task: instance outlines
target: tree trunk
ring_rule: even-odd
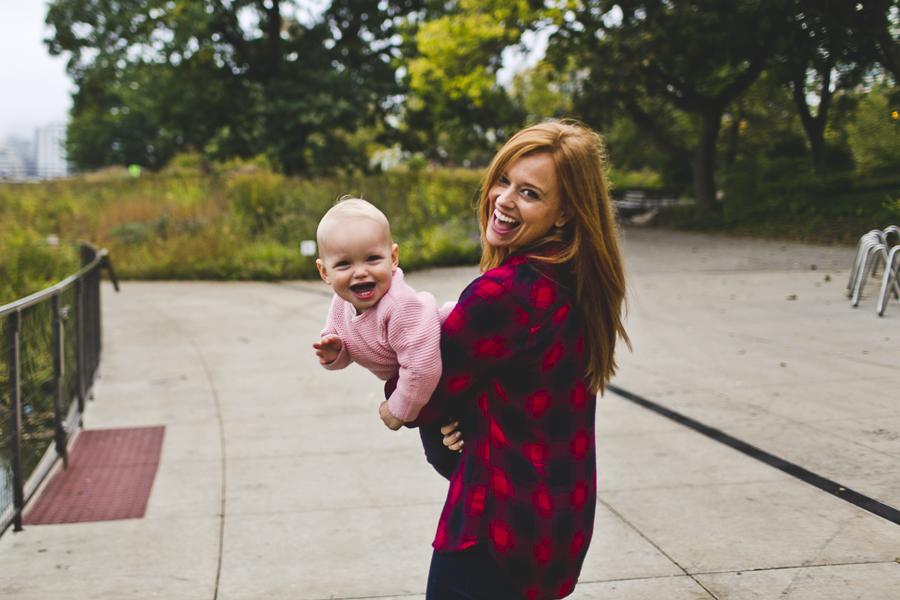
[[[728,146],[725,157],[725,164],[727,168],[733,165],[737,157],[739,149],[740,128],[744,113],[743,100],[738,100],[735,109],[732,113],[731,125],[729,129],[729,137]]]
[[[819,75],[822,80],[822,87],[819,93],[820,101],[816,116],[812,116],[806,97],[805,81],[806,77],[805,71],[796,74],[792,83],[794,100],[810,146],[814,173],[820,176],[825,170],[825,146],[824,133],[827,122],[827,116],[832,96],[831,86],[832,64],[829,62],[819,69]]]
[[[716,207],[716,190],[714,174],[715,170],[715,163],[716,145],[721,124],[722,108],[706,108],[701,114],[702,123],[698,139],[693,162],[695,194],[697,203],[703,212],[712,212]]]

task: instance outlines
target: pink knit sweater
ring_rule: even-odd
[[[449,303],[439,311],[433,296],[426,292],[417,293],[404,280],[402,270],[398,268],[394,273],[389,290],[376,304],[361,315],[357,315],[354,306],[335,294],[321,335],[334,334],[342,339],[342,349],[336,360],[323,366],[330,370],[343,369],[354,361],[369,370],[382,380],[388,380],[399,373],[397,387],[388,400],[388,409],[394,417],[403,421],[413,421],[435,390],[441,375],[440,340],[441,314],[446,318],[454,303]]]

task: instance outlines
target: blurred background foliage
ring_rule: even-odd
[[[364,197],[390,216],[392,235],[400,247],[401,266],[407,270],[475,263],[480,259],[479,229],[474,209],[482,173],[475,169],[397,169],[377,174],[352,173],[314,177],[287,176],[276,171],[266,156],[207,164],[199,154],[178,155],[163,169],[134,176],[124,167],[111,167],[73,177],[39,183],[0,183],[0,305],[28,295],[73,273],[78,268],[75,241],[86,239],[109,250],[118,278],[153,280],[272,280],[318,278],[314,256],[301,255],[301,242],[314,239],[319,220],[338,198],[346,196]],[[652,185],[656,174],[642,172],[610,175],[617,179]]]
[[[392,217],[392,234],[401,247],[402,266],[408,269],[478,262],[480,248],[473,204],[481,173],[471,170],[405,170],[376,175],[358,174],[311,178],[290,177],[273,171],[266,158],[213,164],[209,174],[197,166],[198,155],[181,155],[160,171],[132,177],[124,167],[112,167],[89,174],[37,184],[0,184],[0,305],[34,292],[77,270],[77,254],[70,243],[83,238],[109,250],[118,276],[124,279],[151,279],[274,280],[318,277],[313,256],[301,256],[300,241],[314,240],[318,221],[335,200],[345,195],[364,196]]]
[[[300,0],[138,0],[110,3],[87,0],[53,0],[48,4],[49,52],[69,56],[68,69],[77,87],[68,132],[68,156],[80,175],[64,182],[0,186],[3,288],[26,290],[49,275],[6,275],[23,247],[66,265],[66,242],[83,238],[110,247],[123,278],[276,278],[313,276],[310,260],[299,255],[299,239],[312,239],[315,223],[327,206],[344,194],[361,194],[383,207],[393,223],[406,267],[474,261],[478,252],[471,206],[481,170],[504,141],[522,126],[547,119],[575,118],[603,132],[609,147],[616,195],[630,188],[660,188],[697,204],[665,211],[660,222],[669,226],[843,243],[900,218],[900,0],[570,0],[334,0],[315,10]],[[512,76],[503,69],[530,54],[535,59]],[[141,165],[144,174],[134,179],[123,167]],[[44,243],[51,234],[65,240],[56,246]]]

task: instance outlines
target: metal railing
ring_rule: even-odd
[[[15,531],[22,530],[22,510],[60,457],[68,467],[68,442],[81,422],[86,400],[91,394],[100,358],[101,344],[100,282],[102,269],[106,270],[118,292],[118,285],[106,250],[98,251],[89,244],[81,244],[81,269],[54,286],[0,308],[0,451],[0,536],[13,524]]]

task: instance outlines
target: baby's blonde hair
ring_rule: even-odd
[[[386,228],[389,240],[391,238],[389,221],[382,211],[364,199],[351,197],[342,197],[332,208],[327,211],[320,221],[317,230],[317,243],[321,254],[324,235],[331,222],[337,220],[371,219]]]

